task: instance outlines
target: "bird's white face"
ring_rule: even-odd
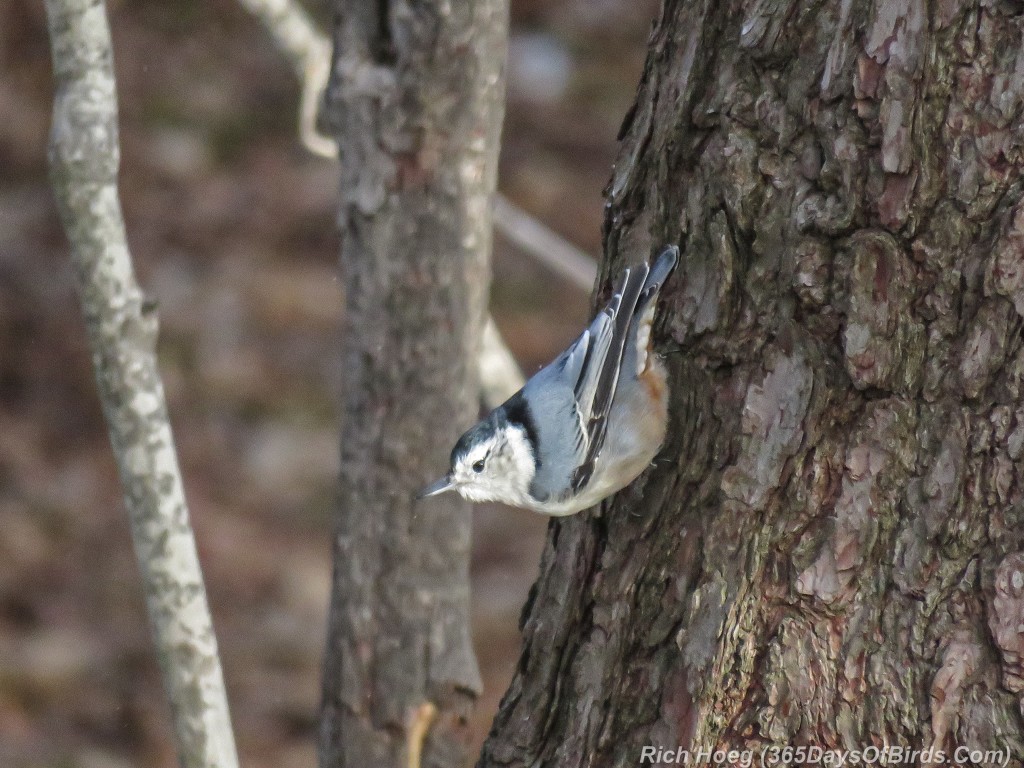
[[[534,459],[524,430],[516,425],[504,425],[468,444],[465,450],[456,453],[445,486],[435,491],[454,490],[471,502],[495,501],[517,506],[529,506],[528,490],[535,471]]]

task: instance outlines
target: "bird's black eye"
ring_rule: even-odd
[[[483,472],[485,465],[485,461],[482,459],[475,462],[472,466],[473,471],[477,473]]]

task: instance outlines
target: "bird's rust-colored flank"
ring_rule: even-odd
[[[658,371],[656,367],[651,363],[649,356],[649,361],[644,370],[639,377],[640,380],[648,390],[653,400],[660,402],[667,397],[667,385],[665,377],[663,373]]]
[[[659,402],[667,397],[667,384],[664,370],[657,362],[653,345],[653,310],[649,316],[643,319],[644,330],[648,339],[643,364],[638,378],[647,389],[653,400]]]

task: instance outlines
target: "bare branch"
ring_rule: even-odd
[[[581,289],[589,293],[593,288],[597,274],[597,266],[594,259],[500,194],[495,194],[493,224],[503,235],[519,248]]]
[[[157,322],[154,307],[146,302],[134,276],[116,184],[119,157],[116,93],[109,28],[104,4],[95,0],[46,0],[56,85],[50,152],[51,181],[71,247],[71,254],[94,362],[98,386],[131,522],[134,545],[143,576],[148,610],[172,711],[180,763],[187,768],[234,768],[238,764],[217,648],[155,356]]]
[[[299,120],[299,131],[301,140],[308,151],[319,156],[331,158],[337,158],[337,148],[333,140],[319,131],[317,127],[317,117],[320,100],[325,90],[330,72],[331,44],[300,5],[292,0],[238,0],[246,9],[260,20],[273,38],[277,47],[292,66],[302,86]]]

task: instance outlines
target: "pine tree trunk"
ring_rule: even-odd
[[[684,261],[666,290],[659,337],[672,371],[671,435],[654,468],[602,510],[552,523],[538,581],[523,617],[523,654],[479,766],[674,766],[679,749],[740,749],[807,746],[843,750],[894,747],[942,750],[961,764],[1022,765],[1024,670],[1024,345],[1024,206],[1021,202],[1024,86],[1024,17],[1019,2],[979,2],[757,0],[733,3],[666,0],[607,194],[605,276],[668,241],[684,245]],[[796,754],[768,752],[788,765],[803,763]],[[964,757],[960,747],[1003,752]],[[928,755],[900,761],[921,766]]]
[[[346,294],[340,488],[334,544],[335,569],[324,677],[321,746],[322,768],[454,767],[466,765],[467,716],[481,686],[468,628],[470,508],[453,495],[418,505],[413,495],[446,469],[450,446],[478,415],[479,393],[476,369],[489,275],[490,215],[504,97],[502,76],[507,25],[507,0],[480,0],[471,4],[384,2],[360,3],[337,0],[333,75],[324,112],[338,141],[341,170],[341,264]]]

